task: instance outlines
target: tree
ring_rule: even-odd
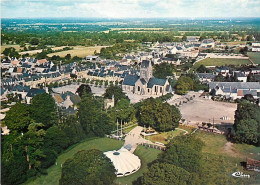
[[[199,66],[196,71],[199,73],[203,73],[207,72],[207,69],[203,64]]]
[[[108,185],[113,184],[114,181],[116,177],[114,167],[110,160],[103,154],[103,152],[96,149],[91,149],[93,150],[86,150],[80,151],[74,155],[72,159],[68,159],[64,164],[62,170],[61,178],[59,182],[60,185],[76,185],[80,184],[85,185],[98,185],[96,184]]]
[[[187,93],[187,91],[192,90],[193,90],[193,85],[194,87],[193,81],[190,77],[186,76],[181,76],[178,80],[176,86],[176,93],[180,94],[182,95]]]
[[[42,147],[44,143],[44,136],[46,132],[43,128],[45,126],[41,123],[31,123],[28,128],[28,132],[24,134],[23,139],[24,140],[23,143],[25,147],[26,156],[28,164],[29,172],[30,173],[34,173],[39,170],[40,170],[41,166],[41,159],[47,157],[44,154]]]
[[[260,109],[258,105],[250,103],[250,102],[243,100],[242,101],[242,102],[238,104],[237,109],[235,113],[235,118],[234,129],[235,131],[234,140],[238,142],[243,142],[245,143],[259,145],[260,143],[260,116]]]
[[[191,173],[195,173],[200,174],[200,173],[202,169],[202,148],[203,144],[201,140],[194,137],[194,136],[190,135],[186,135],[184,136],[178,136],[171,140],[170,141],[167,145],[166,151],[164,152],[158,157],[160,162],[166,162],[164,163],[174,164],[174,165],[182,168]]]
[[[11,185],[16,184],[20,184],[26,181],[27,178],[28,164],[26,160],[26,155],[23,144],[21,135],[16,135],[12,133],[11,134],[2,136],[1,139],[1,183],[4,184]]]
[[[183,35],[182,40],[182,41],[186,41],[187,40],[187,36],[185,35]]]
[[[71,58],[71,54],[67,54],[64,58],[67,60],[70,60]]]
[[[39,39],[37,38],[32,38],[30,42],[30,44],[34,45],[38,45],[39,43]]]
[[[134,112],[135,110],[133,106],[131,105],[129,100],[124,98],[120,99],[119,101],[113,109],[112,109],[110,114],[116,119],[119,119],[119,121],[123,120],[124,121],[130,121],[131,117],[131,116]],[[116,121],[115,119],[114,121]]]
[[[166,78],[168,76],[172,76],[173,74],[173,72],[175,68],[173,64],[169,64],[165,62],[162,62],[164,63],[154,65],[154,71],[153,73],[154,77],[159,78]]]
[[[76,94],[77,92],[79,96],[82,97],[85,91],[86,95],[88,95],[92,93],[91,88],[89,85],[85,84],[81,84],[78,88],[76,92]]]
[[[46,130],[46,133],[44,139],[44,147],[47,149],[53,150],[59,154],[62,151],[68,147],[69,143],[69,139],[66,134],[62,130],[55,126],[52,126]]]
[[[32,100],[31,107],[32,117],[36,122],[44,124],[46,128],[48,128],[57,122],[57,113],[55,101],[52,97],[52,96],[46,93],[42,93],[33,97]]]
[[[225,79],[222,74],[219,73],[216,77],[215,75],[214,81],[217,82],[224,82],[225,80]]]
[[[102,104],[96,98],[92,96],[84,96],[79,104],[79,108],[78,113],[80,123],[85,133],[90,135],[93,134],[97,136],[104,136],[104,134],[109,134],[112,128],[111,125],[111,121],[105,112],[102,111],[103,105],[103,101]]]
[[[172,184],[179,185],[187,185],[198,184],[198,178],[194,175],[183,169],[172,164],[162,163],[160,163],[156,162],[149,167],[147,172],[141,177],[137,183],[137,184],[144,185],[159,185],[157,184],[164,185]]]
[[[125,98],[123,99],[128,99],[128,98],[122,90],[122,88],[118,86],[110,85],[112,86],[109,86],[106,90],[104,94],[104,98],[108,98],[111,99],[114,94],[115,101],[115,105],[120,99]]]
[[[4,55],[6,56],[19,58],[20,55],[19,54],[16,50],[15,48],[11,47],[9,48],[5,48],[5,50],[3,52]]]
[[[142,103],[138,111],[137,116],[139,120],[140,125],[149,127],[150,126],[156,130],[159,131],[167,131],[175,129],[179,124],[180,118],[181,120],[181,115],[178,109],[174,106],[167,103],[163,103],[160,99],[149,98],[142,102]]]
[[[23,103],[16,103],[15,105],[10,108],[10,109],[6,114],[6,116],[3,122],[11,132],[15,132],[19,133],[24,132],[24,134],[27,130],[27,128],[33,120],[31,119],[30,114],[30,110],[29,106]]]

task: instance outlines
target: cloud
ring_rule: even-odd
[[[1,0],[2,17],[94,17],[117,18],[125,18],[170,17],[254,17],[259,16],[260,8],[260,0],[73,0],[75,1],[69,0]]]

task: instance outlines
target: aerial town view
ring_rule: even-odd
[[[0,111],[1,129],[1,185],[187,185],[260,185],[260,0],[89,0],[1,0],[1,107]]]

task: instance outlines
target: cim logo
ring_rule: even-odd
[[[250,175],[243,174],[243,172],[238,172],[240,171],[232,173],[233,178],[234,177],[243,178],[250,178]]]

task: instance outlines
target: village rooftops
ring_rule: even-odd
[[[209,84],[209,88],[212,89],[216,87],[217,86],[223,88],[224,86],[224,89],[231,89],[229,88],[234,89],[260,89],[260,83],[258,82],[210,82]]]

